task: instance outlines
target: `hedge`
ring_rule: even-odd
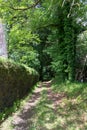
[[[15,62],[4,59],[1,59],[0,57],[0,110],[1,112],[4,108],[12,106],[15,100],[20,99],[24,97],[31,89],[38,80],[39,79],[39,75],[38,74],[34,69],[27,67],[26,66],[15,63]]]

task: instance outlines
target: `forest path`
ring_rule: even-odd
[[[56,113],[56,109],[58,104],[60,104],[62,100],[65,95],[63,93],[61,94],[56,94],[52,92],[51,87],[51,81],[47,81],[49,82],[44,82],[39,84],[38,88],[36,88],[31,97],[25,104],[20,112],[17,112],[12,115],[12,117],[6,121],[1,125],[0,130],[49,130],[50,127],[50,130],[51,130],[52,126],[48,126],[50,122],[50,125],[53,123],[51,123],[53,119],[52,118]],[[50,112],[51,115],[49,115]],[[51,117],[49,116],[53,116]],[[51,119],[49,119],[50,117]]]

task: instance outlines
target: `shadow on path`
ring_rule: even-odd
[[[34,92],[31,98],[26,104],[19,114],[15,114],[12,122],[12,127],[13,125],[14,130],[29,130],[29,129],[33,124],[32,125],[33,121],[32,120],[34,119],[35,115],[35,107],[39,101],[41,96],[41,92],[43,91],[42,84],[39,85],[39,86]]]
[[[18,113],[14,115],[12,122],[13,130],[50,130],[44,125],[45,121],[49,123],[49,121],[47,121],[44,117],[44,121],[43,119],[43,116],[45,116],[49,113],[54,114],[56,113],[54,113],[56,109],[58,104],[61,103],[62,98],[66,96],[63,94],[57,94],[53,93],[50,86],[51,86],[51,81],[46,82],[40,83],[39,87],[37,88],[36,89],[33,93],[32,97],[31,98],[26,104],[19,114]],[[51,108],[48,106],[52,105],[52,107]],[[50,121],[51,123],[51,120]]]
[[[74,100],[76,99],[68,99],[66,94],[63,92],[53,92],[51,88],[51,81],[47,81],[49,82],[44,82],[39,84],[38,88],[34,91],[30,99],[26,103],[23,107],[23,109],[18,113],[14,113],[13,118],[12,116],[11,124],[12,128],[6,129],[0,129],[1,130],[72,130],[87,130],[87,114],[86,112],[81,110],[79,106],[78,107]]]

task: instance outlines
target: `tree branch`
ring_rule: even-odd
[[[26,7],[22,8],[24,7],[20,8],[22,7],[16,8],[11,5],[11,7],[10,8],[14,10],[18,10],[22,11],[20,10],[24,11],[28,10],[37,6],[41,0],[37,0],[35,3],[30,6]]]
[[[55,23],[51,23],[49,24],[37,27],[36,29],[39,30],[40,29],[52,27],[50,28],[56,28],[60,25]]]

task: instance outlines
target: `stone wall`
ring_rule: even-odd
[[[39,77],[38,73],[33,69],[25,66],[23,65],[18,64],[14,62],[12,62],[6,59],[2,59],[2,61],[0,58],[0,112],[4,110],[7,106],[8,107],[12,106],[15,101],[20,99],[24,97],[27,93],[28,94],[33,87],[36,83],[38,81]]]

